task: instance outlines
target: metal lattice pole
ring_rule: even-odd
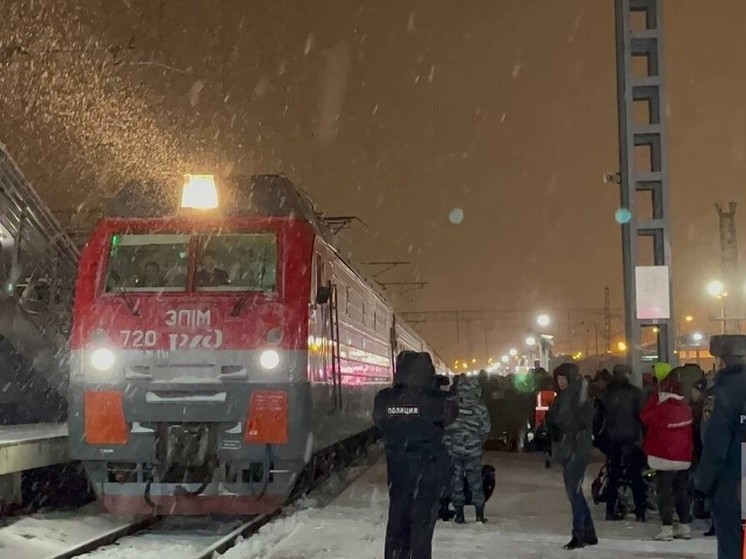
[[[626,212],[620,214],[631,219],[622,225],[624,286],[625,294],[625,325],[630,364],[635,372],[635,382],[641,385],[643,369],[650,367],[643,362],[643,331],[657,325],[657,360],[671,362],[675,360],[675,335],[670,275],[671,255],[669,233],[669,199],[665,107],[666,95],[663,67],[663,45],[662,0],[616,0],[616,29],[621,205]],[[652,250],[645,250],[644,241],[652,242]]]

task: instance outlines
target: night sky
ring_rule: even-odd
[[[81,208],[91,214],[120,181],[134,175],[177,175],[189,172],[283,172],[303,187],[328,215],[357,215],[368,224],[342,234],[342,245],[358,260],[410,260],[414,263],[382,277],[387,281],[428,281],[426,289],[392,297],[399,310],[523,309],[501,324],[486,324],[495,357],[522,338],[534,312],[602,306],[604,286],[611,287],[612,307],[622,307],[620,230],[614,220],[619,188],[602,182],[602,175],[618,169],[613,0],[356,1],[128,0],[2,1],[5,16],[0,23],[0,136],[47,202],[56,209]],[[704,294],[703,283],[720,274],[716,200],[746,202],[746,81],[741,58],[746,49],[746,3],[740,0],[668,0],[665,9],[675,300],[677,315],[695,314],[694,328],[715,329],[705,318],[714,307]],[[468,337],[457,344],[453,325],[433,324],[422,330],[448,359],[468,357]],[[482,325],[475,324],[473,342],[478,358],[483,355]],[[466,219],[459,225],[449,224],[448,213],[462,207]],[[586,318],[571,312],[571,330]],[[575,336],[572,343],[583,351],[583,336]]]

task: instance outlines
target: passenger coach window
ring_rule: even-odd
[[[224,234],[201,237],[196,279],[196,288],[200,291],[246,291],[269,292],[276,291],[277,273],[277,256],[276,235],[272,233],[248,233],[246,234]]]
[[[115,292],[121,289],[138,292],[185,291],[187,283],[189,235],[159,234],[144,234],[142,235],[112,235],[107,274],[106,293]]]

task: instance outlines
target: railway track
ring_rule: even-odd
[[[24,527],[14,529],[14,541],[41,539],[44,532],[48,541],[38,541],[36,549],[7,546],[8,537],[3,538],[3,531],[13,529],[12,523],[0,528],[0,557],[10,557],[22,559],[138,559],[177,557],[181,559],[212,559],[217,554],[223,554],[238,542],[249,538],[258,532],[262,526],[279,517],[292,515],[297,498],[286,507],[269,514],[247,518],[175,517],[154,516],[130,522],[118,522],[105,514],[77,517],[72,512],[61,521],[59,516],[28,518]],[[319,506],[324,506],[340,494],[377,460],[381,449],[375,445],[369,452],[323,480],[307,495]],[[89,527],[86,531],[80,531],[73,539],[70,533],[75,531],[76,518]]]

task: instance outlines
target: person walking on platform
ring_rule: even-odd
[[[695,486],[707,496],[711,504],[718,546],[718,559],[742,559],[742,533],[740,492],[742,469],[741,447],[746,435],[746,335],[722,335],[711,338],[710,353],[718,358],[721,368],[716,375],[713,394],[706,399],[703,414],[705,418],[703,449],[700,463],[695,479]]]
[[[591,458],[593,409],[589,395],[587,382],[581,379],[577,365],[573,363],[563,363],[554,372],[558,393],[547,414],[546,420],[548,431],[553,442],[552,459],[563,467],[563,480],[572,511],[572,539],[564,547],[569,550],[580,548],[598,543],[590,509],[583,493],[582,486],[586,469]]]
[[[642,472],[644,465],[644,456],[640,448],[642,437],[642,425],[640,417],[643,401],[642,390],[630,383],[631,369],[625,365],[616,365],[613,370],[613,378],[608,384],[599,404],[603,415],[601,420],[608,452],[607,456],[609,473],[606,506],[606,520],[622,520],[617,511],[618,491],[621,481],[626,478],[631,485],[635,507],[636,520],[644,523],[646,516],[646,492]]]
[[[445,441],[452,458],[451,498],[455,511],[455,522],[461,524],[465,523],[464,508],[466,500],[464,481],[465,477],[472,496],[472,502],[476,510],[476,520],[485,524],[486,520],[484,513],[485,497],[482,478],[482,449],[491,429],[490,417],[486,406],[481,398],[481,385],[476,377],[466,377],[458,384],[457,393],[458,415],[454,423],[447,427]]]
[[[660,541],[670,541],[676,538],[691,539],[691,500],[689,474],[693,454],[692,411],[683,396],[683,388],[673,372],[661,381],[659,395],[650,398],[640,416],[647,429],[643,449],[648,457],[648,465],[655,470],[659,513],[661,520],[661,531],[653,538]],[[673,525],[674,505],[680,522],[675,531]]]
[[[440,496],[448,480],[450,458],[443,440],[445,427],[455,420],[457,412],[456,403],[437,387],[432,359],[428,353],[405,351],[397,356],[394,386],[380,391],[375,398],[373,416],[375,424],[380,432],[386,448],[388,486],[390,499],[385,544],[385,559],[430,559],[432,554],[432,540]]]

